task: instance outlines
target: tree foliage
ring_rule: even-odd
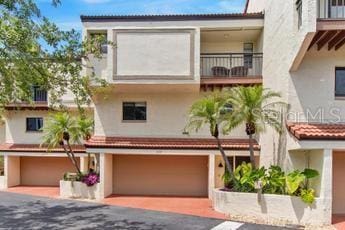
[[[91,71],[88,75],[81,75],[82,68],[89,66],[87,56],[92,53],[98,58],[101,54],[99,49],[97,49],[104,38],[95,37],[82,41],[81,34],[73,29],[69,31],[64,31],[58,28],[58,26],[42,15],[35,2],[31,0],[0,0],[0,108],[9,103],[15,103],[21,101],[26,101],[30,102],[32,97],[32,86],[37,85],[49,92],[51,105],[58,106],[61,98],[66,92],[72,92],[75,103],[79,106],[90,103],[90,82],[96,81],[105,84],[102,80]],[[53,0],[52,4],[56,6],[60,4],[60,0]]]
[[[44,125],[43,130],[43,136],[42,145],[47,145],[48,149],[52,149],[58,147],[62,147],[74,166],[75,166],[77,173],[81,174],[78,162],[73,150],[73,145],[78,144],[82,144],[84,140],[88,140],[91,136],[93,132],[93,119],[83,116],[72,116],[66,112],[59,112],[50,115]]]

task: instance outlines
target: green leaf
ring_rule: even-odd
[[[319,172],[316,170],[308,168],[307,168],[301,173],[308,179],[314,178],[318,176],[319,176]]]
[[[298,170],[296,170],[290,173],[286,176],[286,189],[288,194],[291,195],[296,194],[294,193],[298,190],[305,179],[305,175],[304,175]]]
[[[312,189],[302,189],[301,191],[301,195],[300,195],[303,202],[305,202],[307,204],[312,204],[315,200],[315,191]]]

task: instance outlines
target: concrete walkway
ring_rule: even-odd
[[[211,229],[218,230],[234,230],[238,229],[245,230],[266,230],[285,229],[276,227],[247,224],[243,224],[231,222],[225,222],[219,219],[198,217],[194,216],[154,211],[96,204],[96,203],[54,199],[6,192],[0,192],[0,229],[14,229],[18,230],[35,229],[94,229],[155,230],[207,230]]]

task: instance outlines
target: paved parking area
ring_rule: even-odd
[[[224,222],[224,220],[171,213],[146,210],[115,206],[103,205],[95,203],[57,199],[5,192],[0,192],[0,229],[72,229],[97,229],[156,230],[207,230],[211,229],[220,230],[230,230],[234,229],[249,230],[273,230],[282,228],[249,224],[243,224],[231,222]]]

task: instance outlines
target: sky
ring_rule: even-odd
[[[72,29],[81,30],[80,15],[122,15],[145,14],[181,14],[216,13],[235,13],[242,12],[245,4],[245,0],[166,0],[61,0],[62,4],[56,8],[51,5],[51,0],[35,0],[43,15],[49,18],[58,25],[61,29],[68,30]]]

